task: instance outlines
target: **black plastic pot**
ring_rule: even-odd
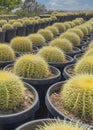
[[[80,49],[76,47],[73,48],[74,52],[70,52],[66,53],[68,55],[72,57],[74,57],[74,55],[79,54],[81,53],[81,49]]]
[[[74,46],[80,49],[83,48],[81,47],[87,45],[87,42],[81,41],[81,44],[77,46]]]
[[[5,42],[5,31],[1,32],[0,33],[0,42],[3,43]]]
[[[64,68],[63,73],[64,78],[67,80],[67,79],[72,77],[72,75],[67,72],[68,69],[75,66],[73,65],[75,64],[72,64],[68,65]]]
[[[74,56],[74,60],[77,62],[83,55],[85,53],[80,53],[82,54],[77,54]]]
[[[61,77],[61,73],[57,68],[50,66],[50,68],[53,74],[55,74],[53,77],[41,79],[33,79],[29,78],[31,79],[27,78],[20,78],[25,82],[31,84],[33,87],[34,85],[34,87],[37,91],[39,95],[40,101],[40,107],[36,114],[36,118],[40,118],[47,117],[47,110],[45,104],[45,96],[48,89],[51,85],[59,81],[60,81]],[[12,67],[13,67],[13,64],[11,64],[7,66],[3,69],[5,70],[7,70]]]
[[[22,27],[17,27],[16,32],[16,36],[25,36],[26,30],[24,26]]]
[[[50,99],[51,94],[56,93],[57,91],[57,93],[61,91],[62,87],[62,85],[66,82],[59,82],[55,84],[50,87],[47,92],[45,101],[46,103],[46,105],[49,111],[49,117],[52,118],[59,118],[63,120],[66,119],[64,120],[75,122],[73,123],[77,123],[78,121],[78,120],[71,118],[65,114],[59,111],[52,103]],[[87,127],[91,128],[91,130],[93,129],[93,126],[90,126],[86,124],[82,124],[82,122],[78,122],[80,123],[78,124],[83,125]]]
[[[26,31],[25,34],[26,36],[34,32],[34,25],[26,25],[26,29],[25,27]]]
[[[84,46],[81,48],[82,52],[88,51],[87,50],[88,45],[87,45],[85,46]]]
[[[24,123],[25,123],[34,119],[35,113],[39,107],[39,100],[38,95],[35,89],[30,85],[26,83],[25,82],[25,86],[29,88],[30,91],[31,89],[31,91],[35,96],[35,100],[32,106],[25,110],[14,114],[6,115],[0,115],[0,128],[2,128],[2,130],[13,130],[17,127],[23,124]]]
[[[55,122],[57,120],[55,119],[40,119],[42,120],[37,120],[26,123],[21,126],[15,129],[18,130],[37,130],[35,129],[39,126],[43,126],[45,122],[46,123],[50,121],[51,123],[51,121]],[[61,121],[61,120],[60,119],[60,121]]]
[[[34,27],[34,33],[35,33],[39,30],[40,26],[40,24],[35,24]]]
[[[12,38],[16,37],[16,29],[8,29],[7,31],[6,29],[5,38],[5,42],[9,42],[8,43],[10,42]]]
[[[57,63],[55,63],[49,62],[49,65],[53,66],[59,69],[61,73],[61,80],[64,81],[65,80],[63,74],[64,67],[70,64],[75,63],[74,59],[71,57],[67,55],[66,54],[66,59],[69,61],[62,63],[63,62]]]

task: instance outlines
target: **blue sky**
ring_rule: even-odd
[[[58,9],[61,10],[59,9],[66,10],[93,10],[93,0],[37,0],[37,2],[44,4],[45,4],[48,9],[54,9],[54,10]]]

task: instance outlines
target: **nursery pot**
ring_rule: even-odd
[[[49,62],[49,65],[53,66],[59,69],[61,73],[61,79],[62,81],[65,80],[63,76],[63,73],[64,67],[75,62],[73,58],[67,55],[66,56],[67,62],[62,62],[64,63],[60,62],[57,63]]]
[[[17,27],[16,34],[18,36],[25,36],[25,27],[24,26],[22,27]]]
[[[5,42],[9,42],[8,43],[10,42],[12,38],[16,37],[16,29],[8,29],[7,31],[6,29],[5,38]]]
[[[80,53],[82,54],[77,54],[74,56],[74,60],[77,61],[82,57],[84,53]]]
[[[81,53],[81,49],[80,49],[76,47],[73,48],[74,51],[72,52],[67,52],[66,54],[72,57],[74,57],[74,55],[79,54]]]
[[[40,101],[40,107],[36,114],[36,118],[42,118],[47,116],[47,110],[45,104],[45,96],[48,89],[51,85],[59,81],[60,81],[61,77],[61,73],[57,68],[50,66],[50,69],[53,74],[54,74],[53,77],[46,78],[40,79],[36,79],[26,78],[22,77],[21,79],[25,82],[30,84],[34,86],[34,87],[37,91],[39,95]],[[5,70],[7,70],[12,67],[13,67],[13,64],[11,64],[7,66],[3,69]]]
[[[68,73],[68,69],[73,68],[74,68],[74,64],[69,64],[71,65],[68,65],[64,68],[63,75],[65,79],[71,78],[73,75],[73,71],[71,70],[69,70],[71,72],[69,72]]]
[[[0,42],[3,43],[5,42],[5,31],[1,32],[0,33]]]
[[[38,95],[35,89],[30,85],[26,83],[25,82],[25,86],[31,90],[31,91],[34,95],[35,96],[35,100],[33,104],[33,106],[32,104],[29,108],[17,113],[5,115],[0,115],[0,128],[2,128],[2,130],[13,130],[17,127],[23,124],[23,123],[27,123],[26,122],[34,119],[35,112],[36,112],[39,107],[39,100]]]
[[[33,33],[34,29],[34,25],[26,25],[25,30],[26,28],[26,33],[25,31],[26,36],[32,33]]]
[[[78,120],[80,119],[73,118],[61,111],[61,112],[55,107],[51,101],[50,96],[54,93],[59,93],[61,91],[62,87],[62,85],[66,82],[63,81],[61,82],[57,82],[59,83],[54,84],[48,89],[45,100],[47,108],[48,108],[49,113],[49,117],[52,118],[59,118],[63,120],[71,121],[71,122],[75,123],[79,122],[79,125],[84,125],[86,127],[90,128],[90,130],[93,130],[93,126],[89,126],[88,124],[83,124],[83,123]]]
[[[40,26],[40,24],[35,24],[34,27],[34,33],[35,33],[39,30]]]
[[[81,47],[87,45],[87,42],[83,41],[82,41],[80,45],[74,46],[80,49],[83,48]]]

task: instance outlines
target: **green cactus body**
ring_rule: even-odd
[[[62,23],[56,23],[52,25],[56,27],[57,27],[60,33],[64,32],[66,29],[65,25]]]
[[[90,49],[93,48],[93,41],[91,41],[88,48]]]
[[[9,29],[13,29],[13,26],[12,25],[7,23],[8,24],[4,24],[2,27],[2,29],[3,31]]]
[[[45,38],[40,34],[30,34],[28,37],[34,46],[42,46],[46,45],[45,40]]]
[[[20,81],[18,77],[13,74],[9,72],[4,71],[0,71],[0,110],[3,111],[11,110],[18,106],[23,100],[25,94],[24,93],[24,84]]]
[[[17,21],[18,22],[15,22],[11,25],[14,27],[22,27],[22,23]]]
[[[69,113],[73,113],[73,114],[81,119],[89,121],[93,120],[93,75],[83,74],[85,75],[81,74],[83,75],[78,75],[73,77],[66,82],[63,86],[61,91],[62,99],[63,106],[65,110],[69,111]]]
[[[90,48],[92,49],[87,50],[84,55],[84,57],[89,56],[93,56],[93,48]]]
[[[60,36],[60,38],[64,38],[70,41],[73,45],[74,46],[79,46],[81,41],[80,40],[79,36],[73,32],[67,32],[63,34]]]
[[[16,37],[12,39],[10,43],[10,45],[14,50],[16,52],[31,52],[32,50],[32,42],[26,37]]]
[[[93,56],[89,56],[85,57],[82,57],[76,64],[74,69],[76,74],[83,74],[81,73],[86,74],[93,74]]]
[[[15,60],[15,54],[12,48],[5,44],[0,44],[0,59],[1,63],[3,61],[10,61]]]
[[[83,31],[84,36],[88,34],[88,30],[86,26],[82,25],[81,25],[76,28],[81,29],[82,33]]]
[[[5,20],[0,20],[0,27],[1,27],[8,22]]]
[[[44,58],[47,62],[65,62],[66,61],[64,52],[62,52],[59,48],[48,46],[49,47],[44,47],[41,49],[40,50],[37,54]]]
[[[45,61],[44,59],[39,56],[28,54],[29,55],[25,55],[19,58],[16,62],[14,66],[14,71],[18,76],[28,78],[37,78],[38,79],[47,78],[49,74],[49,69],[48,65]]]
[[[15,19],[11,19],[7,22],[9,22],[9,24],[12,24],[17,21]]]
[[[28,25],[32,24],[31,20],[27,19],[26,19],[24,20],[23,21],[23,25]]]
[[[0,32],[2,32],[2,28],[0,28]]]
[[[37,32],[42,35],[46,40],[47,41],[51,41],[53,38],[53,34],[50,30],[46,29],[42,29]]]
[[[57,47],[64,51],[65,52],[73,52],[73,47],[72,43],[68,40],[63,38],[64,39],[59,38],[56,38],[56,39],[50,42],[50,46]]]
[[[50,29],[48,30],[52,31],[53,35],[55,36],[59,34],[59,29],[58,31],[57,27],[51,26],[49,26],[45,29]]]
[[[86,130],[85,128],[82,127],[83,127],[78,125],[78,124],[75,124],[75,125],[72,122],[67,122],[67,121],[60,121],[60,120],[56,120],[56,121],[49,121],[45,123],[42,126],[38,126],[38,128],[36,128],[35,130]],[[88,130],[88,129],[87,130]]]

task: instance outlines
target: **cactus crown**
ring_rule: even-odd
[[[17,21],[18,22],[14,22],[13,25],[12,23],[13,27],[21,27],[22,25],[22,23]]]
[[[9,24],[12,24],[17,21],[15,19],[11,19],[10,21],[9,19]]]
[[[83,74],[85,75],[79,75],[75,76],[67,81],[63,86],[61,91],[63,106],[65,109],[71,113],[72,113],[76,116],[77,116],[82,119],[86,121],[86,120],[89,121],[93,120],[93,75]]]
[[[2,32],[2,28],[0,26],[0,32]]]
[[[31,20],[27,19],[26,18],[23,22],[24,25],[28,25],[32,24]]]
[[[37,54],[44,58],[47,62],[65,62],[66,58],[65,60],[65,55],[59,48],[48,46],[49,47],[44,47],[41,49],[40,50]]]
[[[61,23],[57,23],[53,24],[54,27],[55,25],[58,29],[60,33],[64,32],[66,29],[65,25]]]
[[[89,45],[89,49],[93,48],[93,41],[91,41]]]
[[[39,23],[38,20],[31,20],[31,23],[34,24],[38,24]]]
[[[31,52],[32,50],[32,42],[26,37],[16,37],[12,39],[10,43],[10,45],[14,50],[16,52]]]
[[[49,29],[51,32],[52,30],[52,32],[54,36],[58,34],[59,34],[59,29],[58,31],[57,27],[51,26],[49,26],[45,29]]]
[[[75,69],[75,73],[82,74],[82,73],[85,74],[93,74],[93,56],[89,56],[81,58],[76,64],[75,67],[74,71]]]
[[[68,40],[63,38],[64,39],[58,38],[56,38],[56,39],[50,42],[50,46],[55,46],[59,48],[65,52],[73,52],[73,47],[72,43]]]
[[[40,56],[28,54],[29,55],[25,55],[19,58],[16,62],[14,66],[14,71],[18,76],[28,78],[39,78],[37,79],[47,78],[49,75],[49,69],[48,65],[43,58],[40,57]]]
[[[78,26],[78,29],[81,29],[84,35],[84,36],[88,34],[88,30],[86,26],[82,25]]]
[[[78,35],[73,32],[67,32],[63,34],[59,37],[62,38],[64,38],[70,41],[73,45],[74,46],[79,46],[80,44],[80,39]]]
[[[8,22],[5,20],[0,20],[0,25],[1,27]]]
[[[9,72],[4,71],[0,71],[0,109],[1,111],[5,111],[13,109],[19,105],[23,102],[24,94],[25,96],[24,91],[24,85],[20,80],[18,77],[13,74]]]
[[[87,51],[86,52],[84,55],[85,56],[93,56],[93,48],[92,48]]]
[[[2,26],[2,30],[13,29],[13,26],[12,25],[7,23],[8,24],[5,24]]]
[[[45,38],[40,34],[30,34],[28,37],[34,46],[43,46],[47,43],[45,43]]]
[[[0,61],[11,61],[15,59],[15,54],[11,47],[7,46],[9,45],[4,44],[0,44]]]
[[[49,41],[53,39],[53,33],[48,29],[41,29],[37,32],[40,34],[47,40],[45,41]]]
[[[86,130],[81,126],[80,128],[77,123],[75,126],[73,123],[65,121],[55,120],[57,121],[50,121],[43,124],[43,126],[37,126],[39,127],[35,129],[37,130]]]

